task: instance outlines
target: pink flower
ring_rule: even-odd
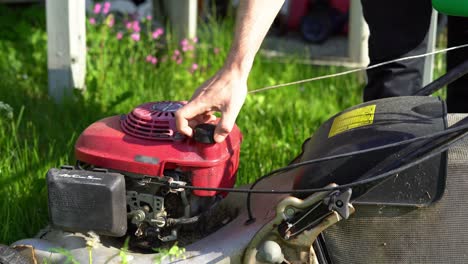
[[[159,38],[160,35],[155,31],[153,32],[152,33],[152,38],[155,39]]]
[[[89,22],[90,24],[95,25],[96,23],[96,19],[94,17],[90,17],[92,18],[89,18]]]
[[[196,37],[193,38],[193,43],[198,43],[198,38]]]
[[[101,11],[101,7],[102,7],[100,3],[96,3],[94,6],[93,12],[95,13],[93,14],[99,14]]]
[[[153,33],[152,31],[152,38],[155,39],[159,38],[164,32],[165,31],[161,28],[156,29]]]
[[[126,27],[129,31],[131,29],[133,24],[131,23],[133,22],[126,22]]]
[[[183,39],[180,43],[181,47],[182,45],[182,50],[183,52],[190,51],[194,49],[194,47],[187,39]]]
[[[181,55],[180,57],[181,54],[179,50],[175,50],[171,58],[174,62],[175,61],[182,60]],[[179,62],[178,64],[180,64]]]
[[[183,58],[178,58],[176,62],[177,64],[181,64],[183,60],[181,59]]]
[[[213,51],[215,55],[219,54],[220,50],[219,48],[215,47],[213,50]]]
[[[136,32],[140,32],[141,30],[140,26],[139,21],[135,20],[134,22],[133,20],[132,27],[133,31]]]
[[[195,63],[193,63],[189,71],[191,74],[195,74],[194,73],[198,68],[199,70],[199,65]]]
[[[113,16],[111,15],[109,15],[109,17],[107,21],[107,23],[108,27],[112,28],[114,26],[115,22],[115,20]]]
[[[140,34],[138,33],[132,33],[131,36],[132,39],[137,42],[140,40]]]
[[[110,10],[111,4],[110,2],[105,2],[103,6],[103,8],[102,13],[104,14],[108,14]]]
[[[151,55],[147,55],[146,58],[146,62],[150,63],[154,65],[158,62],[158,59],[155,57]]]
[[[146,18],[148,20],[152,20],[152,16],[151,15],[147,15]]]
[[[116,35],[117,40],[121,40],[123,36],[123,33],[119,31]]]

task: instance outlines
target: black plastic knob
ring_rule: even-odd
[[[200,124],[195,127],[193,137],[196,142],[208,144],[212,144],[216,143],[214,139],[214,134],[216,127],[216,125],[212,124],[208,124],[204,123],[206,124]]]

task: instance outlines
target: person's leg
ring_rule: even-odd
[[[468,76],[466,75],[458,80],[448,85],[447,94],[447,103],[448,111],[452,113],[468,113]],[[468,18],[460,17],[456,17],[448,16],[448,42],[447,46],[450,47],[468,43]],[[468,60],[468,48],[464,48],[458,50],[447,52],[447,70],[451,69],[465,61]]]
[[[369,26],[370,33],[369,42],[369,49],[370,65],[372,65],[401,57],[425,53],[427,50],[427,40],[426,36],[430,25],[432,11],[431,0],[361,0],[363,8],[364,17]],[[367,77],[368,81],[364,91],[364,101],[367,101],[387,97],[409,95],[422,87],[422,81],[424,62],[424,58],[393,63],[367,71]]]

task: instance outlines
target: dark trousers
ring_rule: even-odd
[[[402,57],[420,54],[427,52],[427,35],[430,25],[432,11],[431,0],[361,0],[363,8],[364,17],[368,24],[370,32],[369,43],[369,49],[370,65]],[[364,90],[364,101],[388,97],[410,95],[422,87],[422,81],[425,58],[420,58],[390,64],[367,71],[367,84]],[[464,76],[448,86],[447,97],[448,112],[468,113],[468,76]],[[468,43],[468,18],[453,17],[448,16],[448,47]],[[447,53],[447,69],[450,69],[468,59],[468,47]]]

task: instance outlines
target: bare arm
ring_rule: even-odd
[[[244,102],[247,94],[247,81],[254,59],[267,32],[282,5],[285,0],[241,0],[238,9],[236,24],[235,34],[231,49],[223,67],[211,78],[198,88],[187,105],[177,111],[176,116],[177,127],[181,133],[192,136],[193,132],[192,128],[201,123],[209,122],[215,119],[213,113],[216,111],[221,112],[222,117],[215,131],[215,141],[220,142],[224,140],[232,129]]]

